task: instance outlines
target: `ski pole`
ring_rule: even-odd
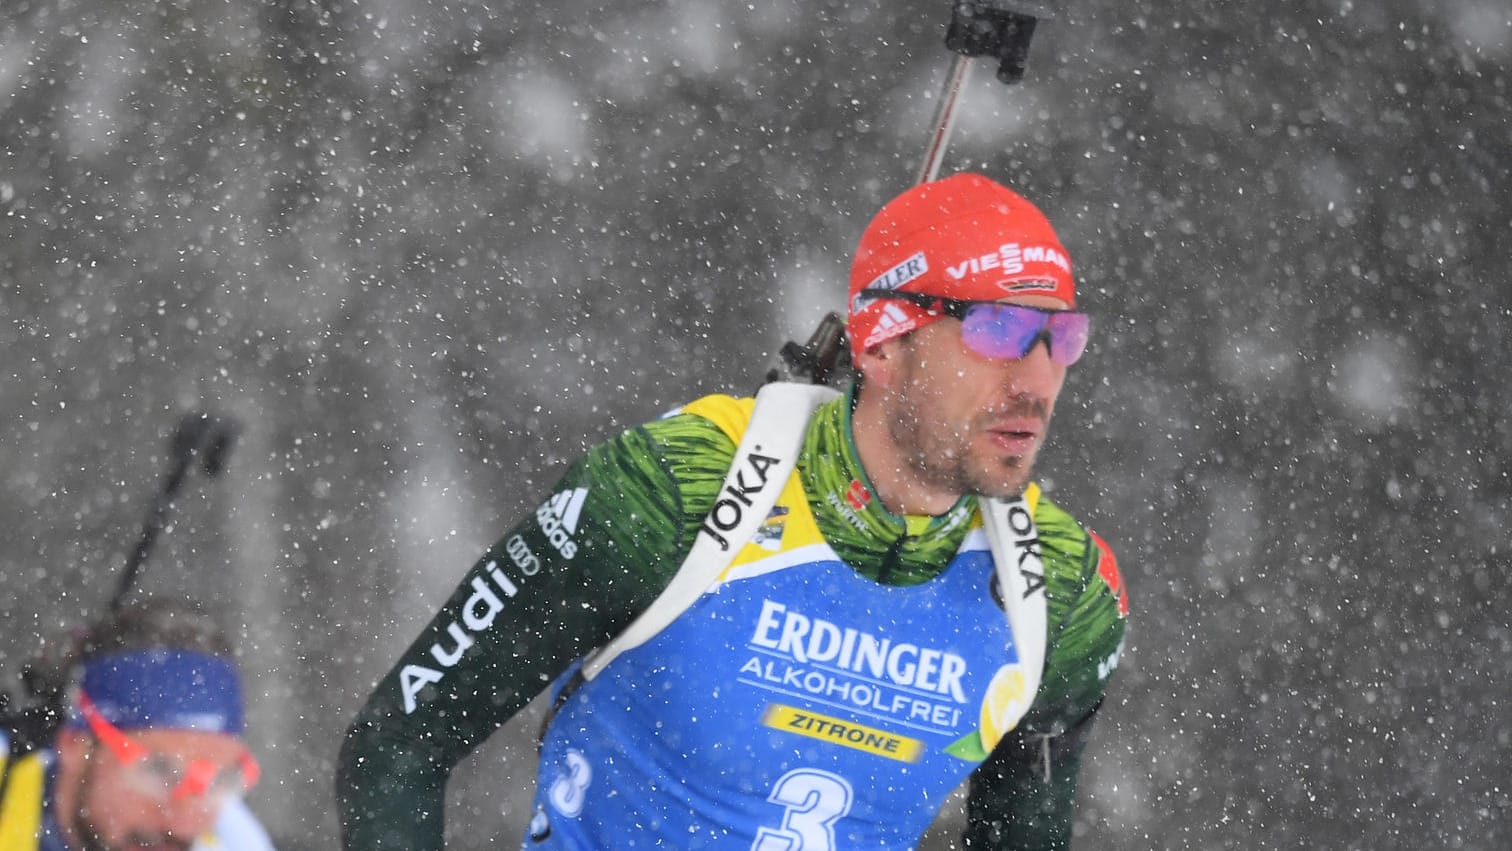
[[[933,130],[916,182],[920,184],[933,181],[937,176],[956,119],[958,102],[969,74],[971,57],[987,55],[1000,60],[996,78],[1009,85],[1022,80],[1030,42],[1038,19],[1053,17],[1050,3],[1031,0],[960,0],[954,3],[952,18],[946,37],[946,46],[955,53],[933,121]]]
[[[189,471],[197,464],[207,478],[215,478],[223,469],[232,444],[240,428],[234,420],[218,417],[202,412],[186,414],[180,419],[171,442],[171,465],[144,522],[142,533],[121,574],[116,590],[109,603],[111,613],[118,611],[136,583],[140,570],[166,523],[168,513]]]
[[[1010,86],[1023,78],[1029,45],[1038,19],[1053,17],[1051,3],[1034,0],[955,0],[945,46],[955,53],[933,121],[933,130],[916,183],[921,184],[935,180],[956,121],[958,103],[970,71],[970,58],[987,55],[998,59],[997,79]],[[829,385],[849,377],[853,369],[843,320],[837,312],[828,313],[805,345],[790,340],[780,351],[789,379]],[[773,367],[766,376],[767,383],[781,379],[783,371]]]
[[[934,181],[938,174],[949,138],[953,131],[956,115],[956,106],[971,67],[970,59],[966,54],[957,53],[953,59],[935,115],[933,123],[934,128],[916,183],[921,184]]]

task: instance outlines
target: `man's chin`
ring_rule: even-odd
[[[980,476],[976,482],[973,491],[980,496],[989,497],[1005,500],[1013,499],[1021,495],[1031,480],[1031,471],[1032,459],[1015,457],[987,474]]]
[[[979,497],[996,499],[1006,501],[1012,500],[1022,496],[1029,480],[1019,480],[1019,481],[995,483],[974,489],[974,493]]]

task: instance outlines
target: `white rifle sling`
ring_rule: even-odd
[[[734,460],[719,493],[739,495],[739,518],[730,524],[720,512],[719,496],[704,525],[719,528],[720,536],[701,531],[677,574],[658,598],[621,633],[586,659],[582,667],[583,678],[592,680],[620,653],[640,645],[662,631],[709,589],[765,521],[795,466],[812,414],[819,405],[839,394],[836,390],[823,386],[773,381],[758,391],[752,416],[734,455]],[[754,453],[774,461],[764,467],[767,485],[754,492],[749,487],[746,459]]]
[[[764,386],[757,394],[754,410],[719,493],[740,492],[743,509],[734,524],[717,523],[716,508],[704,522],[720,529],[720,536],[700,532],[683,564],[665,590],[624,631],[588,657],[581,668],[584,679],[593,680],[616,656],[655,637],[712,586],[766,519],[793,470],[815,408],[838,395],[834,389],[816,385],[776,382]],[[1027,697],[1023,711],[1031,704],[1042,677],[1047,638],[1045,576],[1037,530],[1024,497],[1006,501],[988,498],[979,500],[1007,620],[1015,642]],[[754,452],[776,460],[766,468],[768,485],[753,494],[739,476],[746,467],[742,462]]]
[[[981,498],[979,504],[994,563],[1003,604],[1016,647],[1027,697],[1019,717],[1027,710],[1038,690],[1044,665],[1047,639],[1046,582],[1038,535],[1027,500],[1021,496],[1007,501],[994,498]],[[1002,723],[1001,729],[1011,729],[1019,719],[1015,717],[1012,724]]]

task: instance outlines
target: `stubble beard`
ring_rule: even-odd
[[[74,821],[75,835],[81,845],[80,851],[129,851],[134,848],[163,847],[187,851],[192,847],[192,842],[175,837],[168,837],[160,835],[149,836],[138,832],[129,833],[121,845],[107,844],[100,836],[98,831],[88,817],[87,812],[78,812]]]
[[[75,790],[73,811],[63,816],[68,819],[68,827],[74,838],[81,846],[81,851],[117,851],[102,840],[89,813],[95,763],[93,759],[95,752],[93,743],[91,743],[89,755],[84,759],[83,768],[78,777]]]
[[[1048,424],[1048,413],[1044,404],[1028,399],[1014,401],[1008,410],[982,413],[963,426],[930,417],[931,404],[910,375],[899,388],[896,410],[887,419],[891,440],[911,472],[931,488],[962,495],[967,494],[1009,500],[1020,495],[1031,479],[1035,454],[986,457],[979,457],[973,449],[975,437],[985,432],[994,420],[1004,415],[1036,417]]]
[[[961,443],[968,437],[946,426],[929,423],[915,416],[904,419],[895,419],[890,427],[892,438],[912,472],[933,489],[963,495],[969,494],[1002,499],[1018,497],[1032,478],[1033,457],[1008,456],[997,459],[977,460],[970,452],[961,450]],[[942,430],[949,433],[949,437],[942,437]]]
[[[80,845],[80,851],[128,851],[133,848],[152,847],[166,847],[187,851],[192,847],[192,841],[158,834],[150,836],[140,832],[129,832],[122,845],[111,845],[103,839],[91,816],[90,805],[92,786],[92,763],[88,763],[84,773],[79,777],[76,804],[70,824],[74,837]]]

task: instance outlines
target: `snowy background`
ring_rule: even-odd
[[[191,479],[142,581],[145,592],[202,596],[238,631],[251,684],[251,737],[267,771],[251,800],[286,850],[336,848],[331,778],[340,733],[370,688],[478,554],[539,498],[583,446],[707,391],[752,391],[782,345],[842,304],[848,257],[870,213],[913,180],[950,54],[941,46],[951,3],[810,0],[555,0],[6,0],[0,13],[0,476],[0,670],[10,691],[22,663],[104,605],[165,470],[168,437],[182,413],[199,409],[238,419],[243,431],[222,477]],[[1096,341],[1069,381],[1042,469],[1047,488],[1114,543],[1131,590],[1135,627],[1084,777],[1077,846],[1114,849],[1511,848],[1512,535],[1512,13],[1504,0],[1303,0],[1294,4],[1080,0],[1038,28],[1024,84],[1003,88],[980,60],[944,170],[980,170],[1035,198],[1062,230],[1096,321]],[[452,789],[453,848],[511,847],[519,830],[529,749],[513,728],[464,764]]]

